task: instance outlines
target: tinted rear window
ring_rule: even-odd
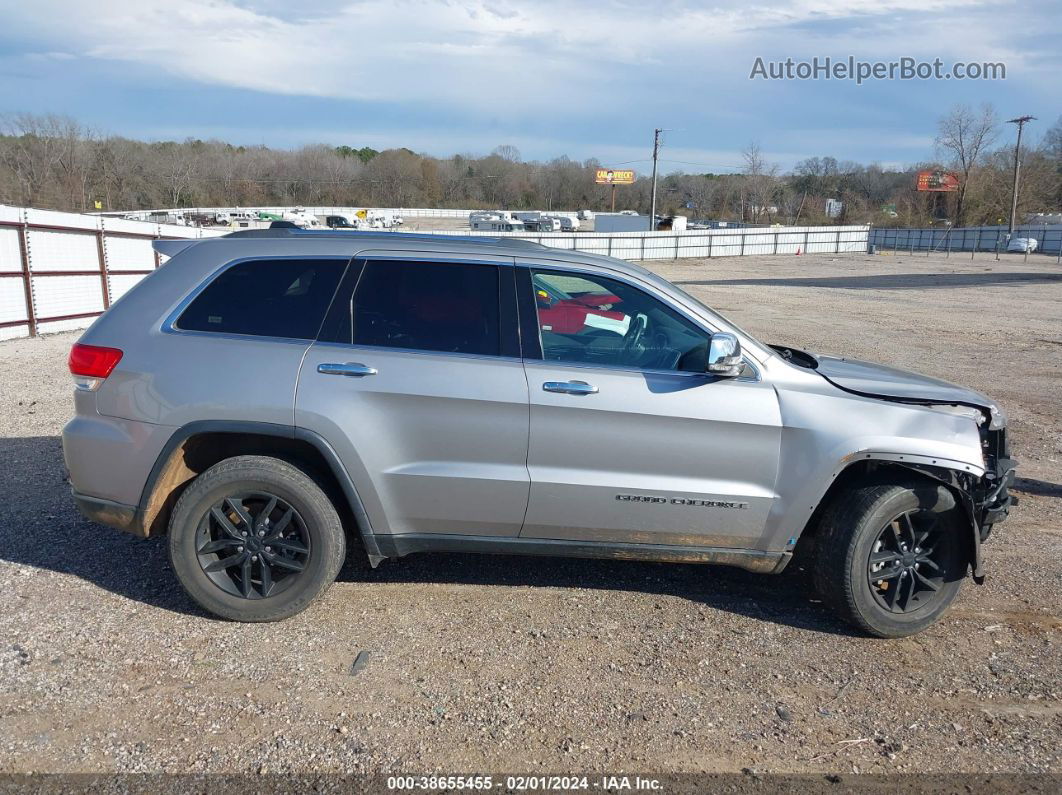
[[[346,260],[276,259],[272,260],[252,260],[236,264],[223,272],[199,294],[182,314],[175,325],[180,329],[235,334],[305,339],[315,338],[346,266]]]
[[[335,330],[327,336],[330,341],[416,350],[488,355],[500,355],[498,268],[494,265],[432,262],[368,261],[351,302],[349,298]]]

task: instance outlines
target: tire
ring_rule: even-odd
[[[969,563],[962,535],[964,526],[953,496],[944,486],[911,483],[865,486],[844,492],[825,510],[819,529],[812,572],[816,589],[822,598],[843,620],[874,636],[884,638],[906,637],[921,631],[940,618],[960,590]]]
[[[240,456],[224,460],[200,474],[183,493],[174,508],[169,527],[169,554],[174,571],[191,599],[217,617],[242,622],[266,622],[282,620],[301,612],[330,586],[338,574],[345,555],[345,534],[334,505],[317,483],[297,467],[278,459],[261,456]]]

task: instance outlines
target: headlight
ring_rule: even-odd
[[[974,421],[978,426],[983,425],[986,419],[983,411],[970,406],[960,405],[940,404],[942,405],[929,405],[925,408],[961,417],[965,417]],[[993,414],[993,422],[995,418],[995,414]]]
[[[991,416],[990,429],[997,430],[1005,427],[1007,423],[1007,417],[999,407],[993,404],[989,406]]]

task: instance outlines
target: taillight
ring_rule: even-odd
[[[123,356],[123,352],[118,349],[77,343],[72,346],[68,361],[69,369],[75,380],[75,387],[82,390],[91,391],[96,389],[110,374]]]

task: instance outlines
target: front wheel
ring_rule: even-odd
[[[961,535],[962,527],[953,495],[943,486],[912,484],[908,485],[877,485],[853,489],[840,495],[824,514],[819,530],[816,559],[813,568],[815,585],[822,598],[844,619],[876,637],[895,638],[915,634],[936,621],[958,594],[968,566]]]
[[[199,475],[182,494],[173,511],[169,529],[169,553],[174,570],[190,597],[211,613],[230,620],[256,622],[281,620],[302,611],[335,580],[345,555],[345,539],[342,524],[330,499],[306,473],[287,462],[264,456],[240,456],[224,460]]]

